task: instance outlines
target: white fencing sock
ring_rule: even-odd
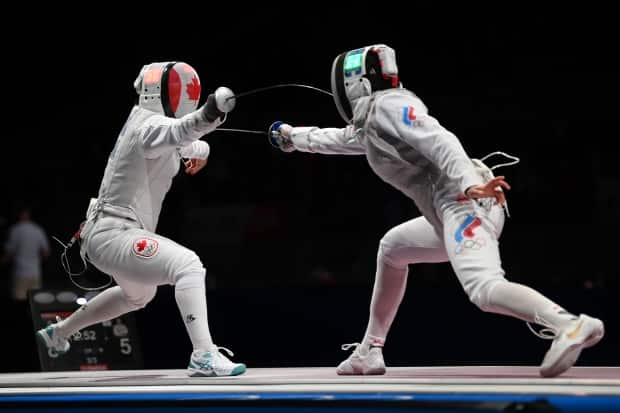
[[[528,322],[538,323],[537,317],[556,328],[561,329],[571,325],[577,318],[575,315],[570,313],[538,292],[531,288],[520,284],[507,281],[500,281],[491,287],[488,298],[489,307],[488,311],[513,316]]]
[[[369,350],[370,346],[378,346],[382,347],[396,314],[403,297],[406,288],[408,273],[408,267],[401,268],[397,268],[387,265],[380,257],[377,261],[377,270],[370,309],[370,314],[369,321],[365,335],[359,350],[362,356]]]
[[[175,298],[194,350],[211,351],[215,348],[212,340],[209,328],[207,314],[206,294],[204,282],[204,277],[200,276],[200,285],[196,285],[190,286],[177,284],[175,288]]]

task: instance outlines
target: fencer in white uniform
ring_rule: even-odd
[[[377,175],[413,200],[423,215],[390,229],[379,242],[375,282],[367,330],[361,342],[342,346],[345,350],[354,346],[354,353],[337,367],[337,373],[344,375],[385,374],[382,348],[405,291],[409,264],[450,262],[462,286],[472,302],[484,311],[508,315],[546,327],[540,336],[554,340],[541,365],[540,374],[547,377],[559,375],[574,364],[582,349],[596,344],[603,337],[604,329],[602,321],[583,314],[579,316],[573,315],[531,288],[506,280],[501,264],[498,243],[504,222],[505,195],[501,188],[510,189],[503,177],[494,177],[490,169],[478,160],[470,159],[456,136],[444,128],[429,113],[422,101],[400,83],[394,50],[384,45],[375,45],[342,53],[334,59],[331,78],[333,95],[339,112],[348,125],[344,128],[294,127],[280,121],[271,125],[268,133],[272,144],[287,152],[294,150],[326,154],[365,155],[370,166]]]
[[[92,200],[87,212],[87,218],[81,229],[81,252],[100,270],[112,276],[117,285],[103,291],[67,318],[37,332],[38,338],[59,354],[69,350],[69,338],[83,328],[144,307],[155,296],[158,285],[170,284],[175,286],[175,298],[193,346],[187,373],[192,376],[225,376],[242,374],[246,368],[244,364],[231,362],[213,342],[208,325],[205,286],[205,269],[195,252],[155,233],[164,198],[180,168],[181,161],[187,159],[186,172],[194,174],[205,166],[210,146],[200,138],[216,129],[223,121],[229,108],[218,106],[217,93],[209,95],[205,104],[196,111],[202,89],[198,75],[190,65],[182,62],[164,62],[145,65],[134,83],[140,101],[133,107],[109,157],[97,198]]]

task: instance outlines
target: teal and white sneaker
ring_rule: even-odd
[[[242,363],[233,363],[224,355],[219,351],[224,349],[231,357],[235,355],[229,350],[223,347],[214,346],[214,348],[210,351],[195,350],[191,356],[188,368],[188,375],[192,377],[207,377],[236,376],[245,373],[246,369],[246,365]]]
[[[52,357],[62,355],[68,352],[70,348],[70,344],[68,340],[64,337],[60,336],[57,331],[57,324],[51,324],[44,328],[37,331],[36,334],[37,340],[45,346]]]

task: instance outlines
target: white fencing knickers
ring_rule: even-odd
[[[204,279],[206,271],[197,255],[192,251],[164,237],[142,229],[138,223],[127,219],[107,216],[98,218],[86,236],[84,248],[90,262],[103,272],[112,276],[118,285],[107,290],[96,296],[72,316],[60,324],[60,334],[68,336],[87,326],[116,317],[130,311],[142,308],[154,297],[158,285],[169,284],[175,285],[175,297],[194,348],[207,350],[213,346],[208,327]]]

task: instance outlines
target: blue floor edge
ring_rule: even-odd
[[[394,392],[363,392],[341,393],[319,392],[252,392],[222,393],[178,392],[168,393],[116,393],[74,394],[68,393],[60,394],[0,395],[0,407],[6,403],[61,403],[84,402],[127,402],[206,401],[311,401],[380,401],[396,403],[410,401],[441,402],[496,402],[500,401],[519,402],[533,402],[539,400],[544,400],[557,407],[569,405],[573,407],[580,405],[616,406],[620,408],[620,395],[562,395],[530,394],[526,395],[518,394],[471,394],[459,393],[441,394]]]

